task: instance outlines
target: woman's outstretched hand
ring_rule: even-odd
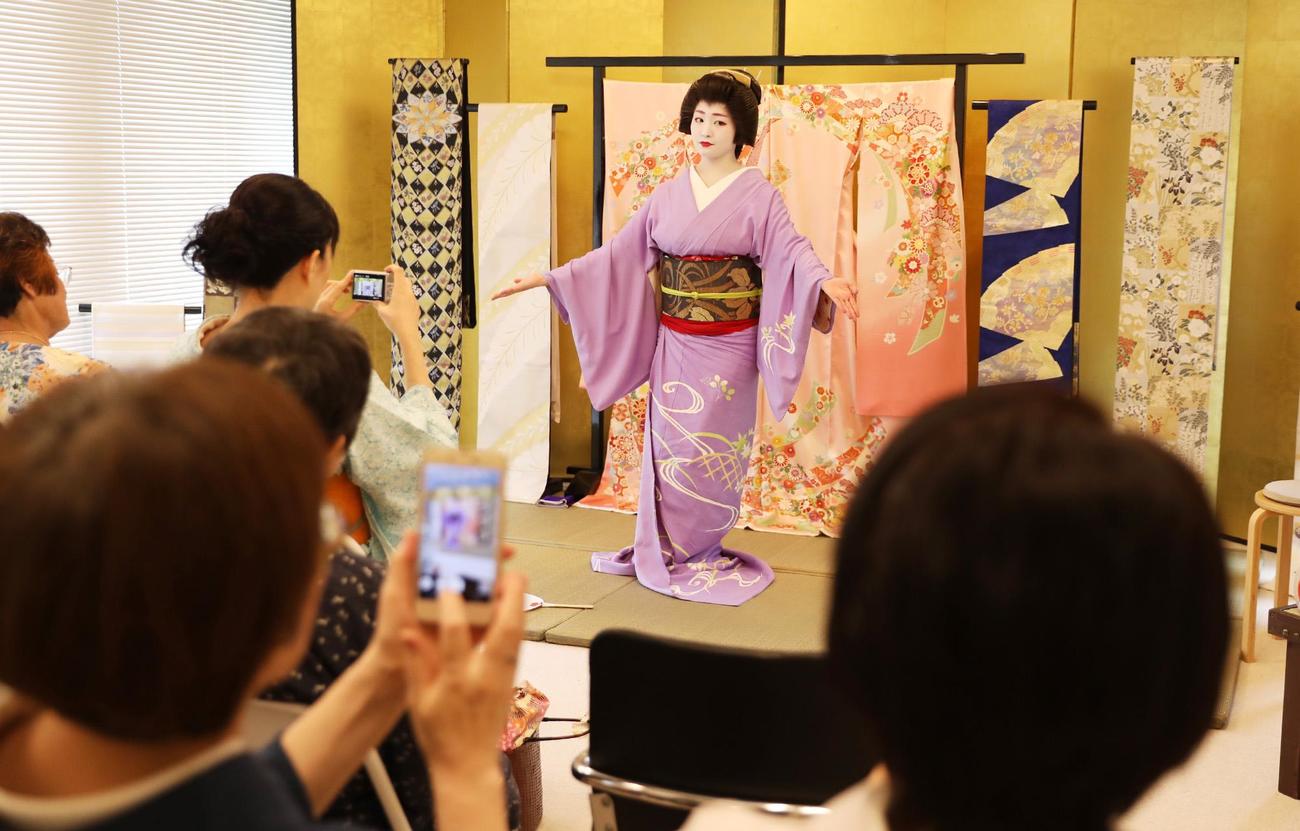
[[[821,284],[821,291],[851,319],[857,320],[858,316],[857,299],[857,287],[846,278],[838,277],[826,281]]]
[[[510,285],[497,291],[491,296],[491,300],[498,300],[531,289],[546,286],[545,277],[541,274],[533,274],[526,277],[517,277],[513,279]]]

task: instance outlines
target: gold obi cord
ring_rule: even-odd
[[[663,315],[688,321],[713,322],[756,320],[759,315],[762,280],[761,270],[750,258],[742,256],[724,257],[710,257],[694,256],[676,257],[664,254],[662,258],[659,277]]]

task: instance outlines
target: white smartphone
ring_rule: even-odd
[[[503,456],[488,451],[466,452],[448,450],[427,452],[422,463],[421,537],[419,551],[417,614],[422,620],[437,620],[437,594],[450,588],[465,599],[468,620],[471,625],[486,625],[491,619],[491,604],[500,567],[501,533],[501,510],[505,461]]]
[[[370,302],[390,302],[392,294],[392,279],[389,273],[382,271],[372,271],[354,270],[352,274],[351,299],[355,301]]]

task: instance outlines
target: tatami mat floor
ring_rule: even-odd
[[[819,651],[823,646],[822,625],[828,605],[833,565],[834,540],[740,530],[730,532],[724,544],[762,557],[778,575],[772,586],[740,608],[686,602],[645,590],[631,578],[592,573],[590,566],[590,552],[616,550],[631,543],[634,533],[634,516],[577,508],[562,509],[509,504],[504,519],[505,538],[516,548],[510,567],[528,574],[531,592],[552,603],[594,605],[592,611],[540,608],[529,613],[526,619],[528,639],[564,645],[585,646],[603,629],[631,628],[685,640],[776,651]]]

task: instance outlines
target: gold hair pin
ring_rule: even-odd
[[[727,76],[739,83],[747,89],[751,89],[751,85],[756,83],[756,80],[744,73],[735,70],[727,69],[719,69],[710,74]]]

